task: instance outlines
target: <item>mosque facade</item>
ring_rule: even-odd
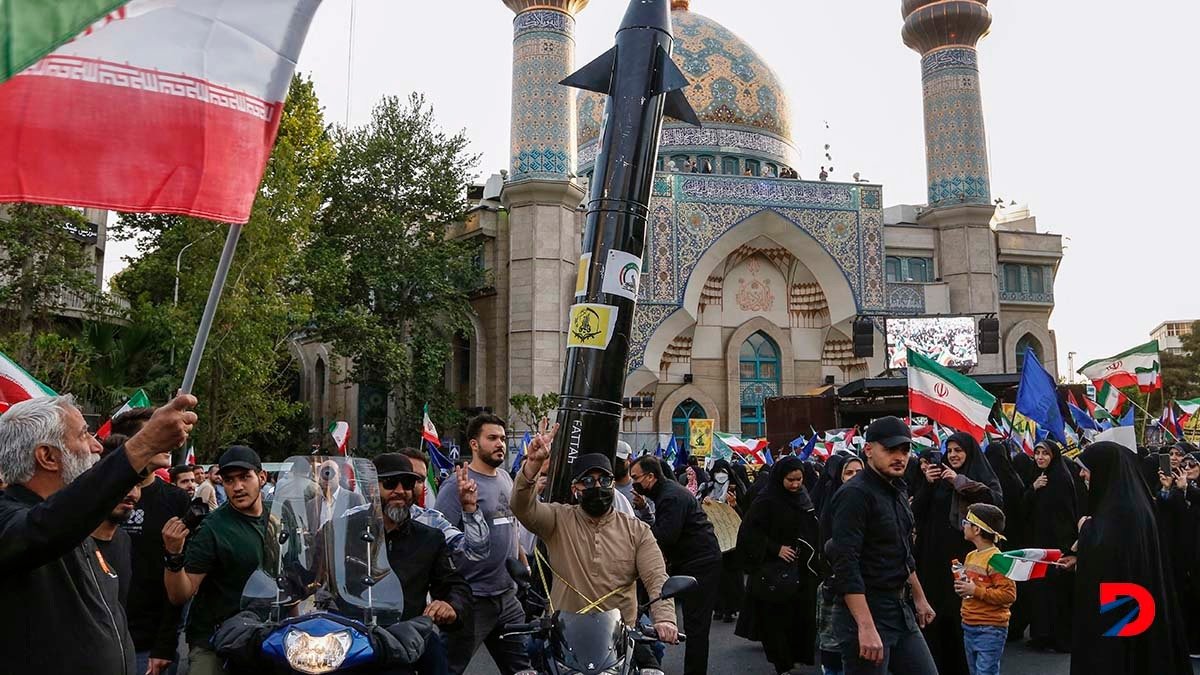
[[[984,0],[901,0],[902,40],[919,55],[924,101],[928,203],[887,207],[884,184],[799,179],[788,95],[780,79],[749,44],[713,19],[691,10],[703,0],[673,0],[674,59],[693,84],[684,91],[704,124],[699,129],[668,119],[663,128],[629,357],[623,432],[630,441],[673,432],[688,418],[714,418],[717,429],[752,436],[765,435],[764,401],[876,376],[886,370],[884,332],[876,330],[873,358],[854,357],[851,324],[858,317],[871,317],[881,330],[888,316],[995,316],[1000,320],[1000,354],[981,355],[973,374],[1015,373],[1028,346],[1053,373],[1058,355],[1048,321],[1054,306],[1053,283],[1062,254],[1061,237],[1040,232],[1027,210],[1008,208],[999,217],[990,189],[977,43],[990,28],[991,16]],[[502,0],[514,13],[511,151],[509,171],[472,191],[473,208],[464,223],[451,226],[450,237],[480,240],[489,285],[474,297],[474,334],[462,337],[446,377],[463,410],[489,409],[508,417],[511,396],[559,391],[563,371],[568,311],[573,302],[587,190],[604,116],[604,98],[557,84],[576,69],[575,22],[586,19],[586,0]],[[342,406],[353,409],[358,393],[348,387]],[[314,378],[307,391],[322,387]]]

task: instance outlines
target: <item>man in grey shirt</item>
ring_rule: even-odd
[[[491,414],[484,414],[472,419],[467,428],[467,440],[473,456],[463,475],[469,480],[462,482],[457,474],[447,479],[438,493],[435,506],[453,526],[463,527],[462,500],[459,489],[476,492],[477,511],[482,514],[489,528],[490,547],[486,559],[465,562],[460,569],[472,589],[473,597],[471,616],[462,629],[447,636],[450,671],[457,675],[465,672],[481,642],[485,645],[497,666],[507,675],[530,668],[530,663],[522,638],[500,639],[505,624],[525,622],[524,611],[516,596],[515,585],[507,572],[506,559],[518,556],[516,521],[508,504],[514,482],[502,468],[507,452],[505,421]]]

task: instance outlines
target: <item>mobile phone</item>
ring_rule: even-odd
[[[1169,454],[1164,453],[1159,455],[1159,470],[1170,477],[1172,470],[1171,463],[1171,459]]]
[[[934,450],[936,451],[930,451],[929,456],[929,462],[932,464],[940,467],[943,463],[943,452]]]

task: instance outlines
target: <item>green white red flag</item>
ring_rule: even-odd
[[[1084,365],[1078,372],[1092,381],[1099,390],[1105,382],[1117,388],[1136,386],[1143,392],[1150,392],[1162,388],[1162,382],[1158,341],[1154,340],[1112,357],[1094,360]]]
[[[765,463],[765,458],[761,452],[767,448],[768,444],[765,439],[755,439],[751,440],[743,439],[733,434],[729,434],[720,432],[714,432],[714,437],[723,444],[740,455],[752,457],[759,463]]]
[[[28,399],[50,396],[57,396],[56,392],[39,381],[2,353],[0,353],[0,413],[4,412],[12,405]]]
[[[440,441],[437,430],[432,421],[429,415],[428,404],[425,404],[423,412],[422,438],[435,447],[440,448]]]
[[[1045,577],[1049,567],[1059,561],[1062,556],[1061,550],[1055,549],[1021,549],[994,554],[989,560],[989,566],[1007,577],[1016,581],[1026,581]]]
[[[240,0],[232,3],[207,0],[8,0],[0,35],[5,41],[0,71],[0,200],[83,206],[127,211],[183,214],[236,223],[246,222],[279,127],[283,105],[299,54],[320,0]]]
[[[329,425],[328,431],[336,446],[339,453],[343,456],[347,454],[347,449],[350,432],[350,425],[345,421],[335,421]]]
[[[909,407],[911,415],[923,415],[938,423],[970,434],[978,440],[983,440],[991,411],[997,399],[971,378],[943,366],[914,350],[909,349],[908,356]]]
[[[1179,408],[1180,414],[1178,421],[1181,426],[1185,424],[1200,408],[1200,398],[1187,400],[1179,400],[1175,401],[1177,407]]]
[[[1111,413],[1110,418],[1116,417],[1120,417],[1125,406],[1128,402],[1127,397],[1115,386],[1110,382],[1106,381],[1098,385],[1096,403],[1107,412]],[[1097,419],[1095,414],[1092,416]]]
[[[131,410],[139,408],[148,408],[153,406],[148,396],[143,389],[139,389],[98,429],[96,436],[101,440],[108,438],[112,432],[112,424],[114,420],[123,414]]]

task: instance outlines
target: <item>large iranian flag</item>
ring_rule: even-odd
[[[970,434],[977,439],[983,439],[991,411],[997,399],[971,378],[941,365],[916,351],[909,349],[908,356],[909,406],[911,415],[923,415],[941,424]]]
[[[1106,382],[1117,388],[1136,386],[1143,392],[1150,392],[1162,387],[1159,357],[1159,342],[1154,340],[1112,357],[1094,360],[1084,365],[1078,372],[1092,381],[1099,390]]]
[[[0,36],[5,41],[0,58],[0,76],[8,78],[0,87],[0,201],[22,201],[135,211],[183,214],[230,222],[246,222],[280,123],[283,104],[300,51],[319,0],[6,0]]]
[[[39,381],[2,353],[0,353],[0,414],[5,411],[14,404],[28,399],[49,396],[57,396],[56,392]]]

